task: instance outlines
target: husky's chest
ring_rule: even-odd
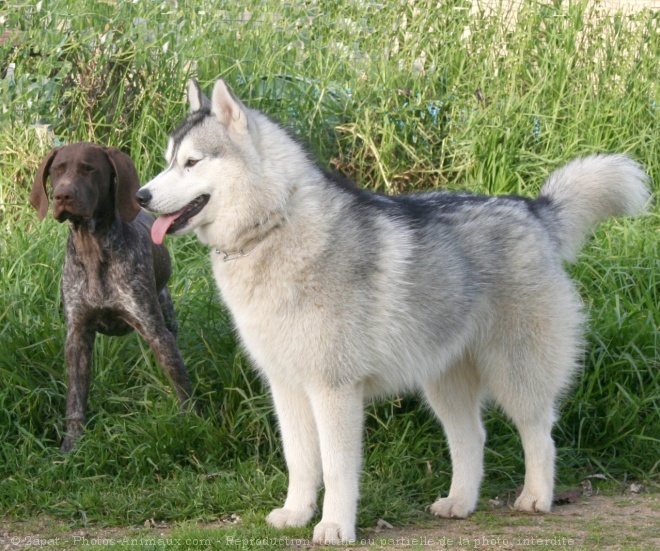
[[[240,260],[225,262],[220,258],[213,258],[213,271],[223,301],[230,311],[244,346],[258,367],[269,377],[286,377],[289,381],[299,379],[305,369],[307,378],[312,374],[307,370],[324,364],[320,343],[333,341],[336,328],[328,294],[318,280],[285,263],[281,265],[264,269],[254,269],[254,265]]]

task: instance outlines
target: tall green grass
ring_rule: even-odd
[[[228,512],[259,516],[284,499],[286,476],[270,401],[237,344],[228,313],[219,302],[204,248],[192,237],[169,241],[175,265],[171,286],[181,326],[180,343],[204,415],[179,416],[175,397],[145,344],[137,337],[97,339],[87,433],[68,457],[59,453],[65,405],[64,322],[60,313],[59,280],[67,229],[49,218],[40,224],[26,201],[36,168],[52,144],[88,140],[116,146],[132,156],[144,181],[160,170],[167,134],[185,114],[184,83],[193,75],[207,88],[221,75],[246,103],[285,123],[318,157],[321,164],[342,171],[363,186],[394,193],[435,188],[534,195],[548,172],[574,156],[599,151],[625,152],[642,162],[657,180],[660,170],[657,53],[660,49],[658,14],[604,15],[576,2],[568,8],[526,2],[515,26],[502,24],[502,12],[470,14],[469,2],[331,2],[281,3],[268,0],[239,3],[221,2],[110,2],[47,0],[2,5],[3,28],[12,37],[0,47],[0,505],[0,514],[19,518],[44,513],[76,522],[140,523],[147,519],[210,519]],[[571,270],[590,314],[584,370],[564,402],[556,431],[559,485],[573,484],[586,474],[602,473],[613,478],[657,481],[660,468],[660,387],[658,283],[658,208],[649,217],[634,221],[613,221],[603,226]],[[414,395],[369,406],[360,524],[366,525],[383,516],[401,523],[421,520],[423,507],[449,488],[450,464],[441,428]],[[517,434],[498,412],[489,412],[484,496],[503,495],[523,481],[523,458]]]

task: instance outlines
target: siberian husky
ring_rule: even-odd
[[[152,239],[160,244],[166,234],[183,235],[192,231],[209,247],[214,276],[247,352],[268,383],[276,409],[289,475],[288,493],[282,508],[271,511],[266,521],[275,527],[304,526],[314,517],[320,483],[326,487],[321,519],[314,529],[314,542],[330,543],[355,541],[365,399],[409,391],[420,391],[443,425],[450,448],[453,473],[449,494],[433,503],[431,511],[442,518],[464,518],[475,510],[482,476],[485,434],[480,413],[483,400],[492,399],[510,417],[520,433],[526,464],[524,487],[514,506],[524,512],[548,512],[552,504],[555,451],[551,435],[557,401],[573,377],[581,357],[583,316],[580,300],[561,263],[574,260],[595,224],[611,216],[641,214],[649,198],[648,177],[637,163],[622,155],[592,155],[572,161],[549,176],[535,199],[512,196],[493,197],[437,192],[391,196],[361,190],[319,169],[300,145],[274,121],[238,100],[222,80],[216,81],[210,101],[193,80],[188,84],[189,115],[170,137],[166,152],[167,168],[138,192],[139,204],[161,216],[153,226]]]

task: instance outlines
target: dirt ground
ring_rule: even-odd
[[[469,549],[497,550],[520,549],[604,549],[608,550],[641,549],[660,550],[660,494],[630,494],[618,496],[603,496],[581,497],[578,502],[554,507],[552,513],[545,515],[525,515],[505,507],[497,507],[490,511],[478,512],[467,520],[461,521],[437,520],[435,528],[413,529],[381,529],[363,537],[372,539],[370,549]],[[355,547],[361,551],[369,547]]]
[[[489,510],[481,510],[467,520],[455,521],[432,519],[423,527],[389,527],[380,521],[381,527],[361,530],[356,545],[343,548],[356,551],[395,550],[424,550],[471,549],[494,550],[553,549],[660,550],[660,493],[625,493],[625,495],[580,497],[576,503],[557,506],[548,515],[525,515],[511,510],[505,505],[495,505]],[[226,527],[236,521],[225,519],[211,524],[179,526],[146,522],[147,526],[118,528],[70,528],[63,522],[50,519],[36,519],[30,522],[19,522],[3,519],[0,523],[0,551],[36,548],[52,551],[82,548],[137,547],[167,550],[167,545],[150,547],[149,542],[176,540],[190,539],[191,549],[287,549],[298,550],[314,548],[309,541],[291,537],[267,538],[246,538],[238,520],[238,531],[226,532]]]

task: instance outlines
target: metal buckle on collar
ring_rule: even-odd
[[[268,236],[274,231],[281,227],[281,222],[278,222],[273,225],[264,233],[251,240],[244,244],[244,247],[238,250],[239,251],[229,252],[223,251],[219,249],[214,249],[214,253],[223,255],[222,259],[224,262],[228,262],[249,256],[255,249],[259,247]],[[252,244],[254,245],[246,252],[244,252],[244,248]]]
[[[222,260],[226,262],[232,261],[241,258],[246,257],[250,255],[254,249],[254,248],[249,251],[246,254],[242,249],[236,252],[227,252],[217,249],[214,250],[215,253],[223,255]]]

